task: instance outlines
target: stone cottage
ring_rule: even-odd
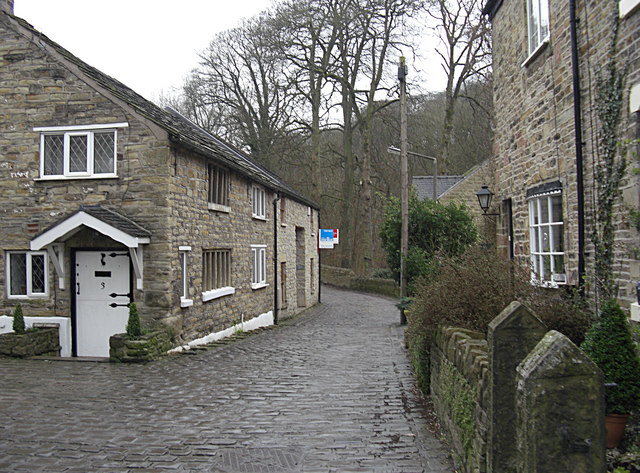
[[[615,22],[619,24],[617,57],[620,65],[629,64],[620,140],[639,138],[640,86],[640,0],[487,0],[483,9],[492,22],[494,106],[495,111],[494,178],[486,183],[495,194],[494,201],[501,215],[497,231],[497,243],[503,252],[531,265],[533,279],[549,287],[584,284],[593,288],[593,246],[590,242],[595,210],[594,166],[598,163],[597,142],[597,119],[594,100],[596,70],[605,64],[610,54]],[[633,155],[638,146],[631,146],[627,152],[631,164],[622,189],[622,202],[616,208],[616,265],[614,270],[618,277],[620,300],[635,301],[635,286],[640,277],[640,262],[637,255],[640,239],[637,231],[629,225],[628,208],[638,208],[640,201],[638,179],[631,169],[639,165]]]
[[[45,320],[54,319],[69,327],[70,335],[61,352],[76,356],[108,356],[108,336],[125,330],[129,303],[135,300],[145,324],[168,326],[182,344],[223,330],[243,321],[260,318],[272,323],[319,302],[318,206],[243,153],[202,129],[172,110],[163,110],[114,79],[90,66],[13,14],[13,0],[0,0],[0,191],[0,277],[2,313],[7,314],[20,302],[26,316],[41,316]]]

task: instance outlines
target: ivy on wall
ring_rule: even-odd
[[[451,418],[457,429],[463,449],[465,457],[463,463],[467,464],[472,453],[473,441],[475,434],[474,408],[477,395],[477,388],[473,388],[450,361],[444,359],[441,369],[441,387],[442,397],[447,406]]]
[[[615,232],[614,206],[620,193],[620,188],[628,164],[623,154],[619,158],[621,142],[618,136],[624,102],[624,96],[628,66],[619,67],[616,56],[619,21],[615,18],[613,36],[606,65],[596,71],[595,98],[594,103],[599,123],[597,155],[598,161],[595,167],[595,224],[591,236],[595,252],[594,274],[597,300],[606,300],[616,296],[616,288],[613,273]]]

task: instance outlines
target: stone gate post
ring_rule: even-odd
[[[567,337],[556,331],[550,331],[517,368],[517,443],[520,456],[518,473],[604,473],[606,466],[603,375],[600,369],[577,347]]]
[[[487,447],[487,472],[492,473],[515,473],[518,457],[515,443],[516,427],[516,368],[545,335],[546,327],[530,309],[515,300],[490,322],[487,335],[489,362],[489,406],[488,410],[489,424]]]

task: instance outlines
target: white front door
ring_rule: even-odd
[[[76,300],[77,356],[102,357],[109,357],[109,339],[111,335],[125,332],[128,318],[128,305],[130,301],[130,259],[127,251],[77,251],[76,256],[76,288],[75,286]]]

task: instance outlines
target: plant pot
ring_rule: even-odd
[[[616,448],[618,447],[623,436],[629,415],[627,414],[608,414],[605,416],[606,436],[606,448]]]

